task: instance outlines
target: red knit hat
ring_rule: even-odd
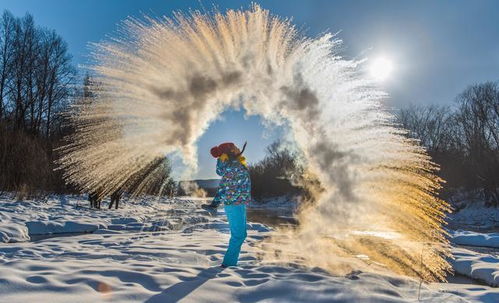
[[[225,153],[227,154],[229,153],[236,147],[234,143],[230,142],[226,142],[212,148],[211,148],[210,152],[213,157],[217,158],[221,156],[221,155]]]
[[[216,158],[220,157],[222,154],[222,153],[218,146],[214,146],[216,147],[211,148],[210,152],[213,157]]]

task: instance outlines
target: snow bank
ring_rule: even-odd
[[[84,196],[55,196],[45,201],[16,201],[6,198],[0,198],[0,242],[24,242],[30,240],[30,235],[48,235],[74,233],[90,233],[102,229],[110,230],[143,231],[157,231],[175,229],[179,229],[186,225],[203,222],[207,220],[201,213],[189,214],[195,202],[187,200],[182,201],[165,199],[158,200],[155,198],[145,199],[138,201],[122,201],[120,210],[106,209],[107,201],[103,201],[103,210],[93,210],[88,207],[89,203]]]
[[[60,233],[78,233],[93,232],[99,228],[99,225],[95,224],[88,224],[72,221],[61,222],[39,221],[30,221],[25,223],[30,235],[42,235]]]
[[[453,267],[456,272],[462,275],[464,275],[473,279],[479,280],[491,286],[495,287],[499,286],[499,258],[495,256],[491,255],[478,253],[464,248],[453,248],[453,254],[455,259],[451,261]]]
[[[451,241],[456,244],[462,245],[473,246],[488,247],[495,248],[499,248],[499,233],[481,233],[470,231],[466,231],[458,230],[456,231],[450,231]]]
[[[28,229],[26,225],[7,222],[2,220],[0,223],[0,242],[21,242],[30,240]]]

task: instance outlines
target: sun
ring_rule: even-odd
[[[393,72],[393,67],[394,69],[393,63],[391,60],[384,57],[378,57],[373,60],[370,65],[369,68],[370,73],[371,77],[378,81],[383,81],[390,77]]]

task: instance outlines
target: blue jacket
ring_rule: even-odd
[[[218,206],[221,202],[225,205],[229,205],[248,204],[251,199],[251,184],[249,172],[247,168],[237,160],[229,160],[223,161],[220,159],[217,160],[216,173],[222,177],[219,185],[217,193],[211,205]]]

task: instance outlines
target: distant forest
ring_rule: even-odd
[[[58,158],[54,150],[63,143],[64,137],[72,132],[65,122],[64,113],[70,104],[77,102],[87,94],[85,87],[90,78],[80,76],[74,66],[66,43],[55,31],[36,26],[33,17],[28,14],[21,18],[15,17],[6,10],[0,18],[0,191],[17,192],[21,197],[34,194],[74,192],[74,189],[65,185],[60,171],[54,170],[54,160]],[[418,139],[441,169],[439,175],[447,181],[441,194],[445,199],[451,199],[458,193],[465,192],[489,206],[497,207],[499,203],[499,85],[493,81],[469,86],[459,95],[453,106],[413,106],[400,110],[396,116],[398,123],[408,130],[407,136]],[[320,189],[320,184],[304,177],[305,170],[300,164],[297,154],[276,143],[268,147],[266,157],[261,161],[250,166],[254,197],[261,200],[266,197],[282,195],[309,195],[299,184],[307,183],[307,188]]]
[[[498,207],[499,201],[499,86],[497,82],[487,82],[469,86],[456,98],[454,106],[414,106],[400,110],[397,117],[400,124],[409,131],[408,136],[418,139],[428,152],[434,162],[440,165],[440,175],[446,182],[442,193],[444,198],[453,199],[459,191],[469,194],[468,199],[483,202],[488,206]]]
[[[72,58],[68,51],[67,43],[54,31],[35,25],[33,15],[27,14],[20,19],[5,10],[0,18],[0,191],[15,192],[19,198],[30,196],[43,196],[49,193],[76,193],[76,189],[65,184],[60,170],[55,170],[55,161],[58,157],[56,150],[73,131],[66,115],[69,106],[86,98],[92,97],[88,89],[92,79],[87,75],[82,77],[72,63]],[[165,175],[160,182],[170,178],[170,168],[168,162],[164,169]],[[134,176],[124,186],[129,189],[134,187],[132,183],[141,181]],[[157,162],[164,166],[166,160]],[[171,182],[167,182],[168,186],[176,186]],[[141,176],[144,180],[147,176]]]
[[[57,192],[65,189],[60,174],[53,171],[55,155],[52,150],[59,145],[65,133],[61,113],[79,93],[76,83],[77,73],[72,63],[66,42],[54,31],[36,26],[33,17],[28,14],[21,18],[16,18],[10,12],[4,11],[0,19],[0,190],[22,193],[35,192],[39,190]]]

